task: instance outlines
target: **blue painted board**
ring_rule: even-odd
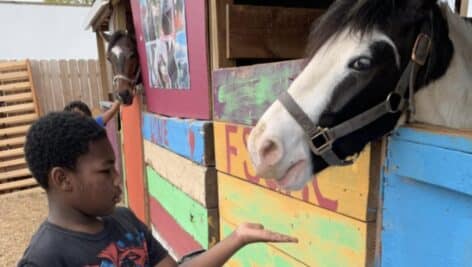
[[[450,130],[441,130],[440,133],[432,131],[418,127],[410,128],[412,127],[403,127],[394,133],[395,139],[398,139],[425,144],[430,144],[435,146],[440,147],[466,152],[472,152],[472,131],[469,131],[468,133]]]
[[[393,139],[389,142],[388,161],[388,169],[401,176],[408,177],[412,179],[433,185],[442,187],[472,196],[472,153],[467,153],[455,150],[452,150],[434,146]]]
[[[411,128],[401,128],[398,134],[394,134],[389,140],[383,175],[383,196],[381,246],[381,266],[385,267],[398,266],[426,266],[430,267],[441,266],[472,266],[472,151],[468,150],[467,146],[472,140],[470,136],[451,135],[442,133],[428,132]]]
[[[214,152],[213,129],[211,121],[204,121],[189,119],[182,119],[171,117],[166,117],[148,113],[143,113],[143,121],[142,126],[143,138],[149,141],[172,151],[198,164],[206,166],[214,166]]]

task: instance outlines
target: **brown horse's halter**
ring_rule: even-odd
[[[429,22],[423,24],[421,32],[417,36],[414,46],[412,50],[411,58],[406,68],[403,72],[395,88],[387,97],[383,102],[360,114],[331,128],[316,126],[286,90],[278,98],[279,101],[302,128],[305,133],[312,152],[316,155],[322,157],[327,164],[340,166],[352,164],[354,160],[341,159],[332,149],[333,144],[336,140],[360,129],[387,114],[391,114],[406,111],[413,112],[414,108],[413,97],[414,93],[415,83],[419,69],[424,66],[431,50],[432,40],[431,42],[430,31]],[[409,97],[406,96],[409,88]]]

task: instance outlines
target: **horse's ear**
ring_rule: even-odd
[[[111,38],[111,34],[104,32],[99,33],[101,34],[102,38],[106,40],[106,42],[110,42]]]

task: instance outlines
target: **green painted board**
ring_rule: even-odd
[[[213,71],[212,78],[214,113],[214,120],[249,125],[254,125],[263,113],[277,98],[282,91],[287,90],[291,83],[301,71],[304,65],[304,60],[293,60],[281,62],[255,65],[243,67],[221,69]]]
[[[217,209],[207,209],[174,186],[148,166],[147,169],[147,173],[149,193],[154,197],[185,231],[191,235],[204,249],[210,247],[217,241],[218,233],[218,226]]]

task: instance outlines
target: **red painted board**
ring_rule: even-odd
[[[198,242],[193,239],[191,235],[184,231],[175,220],[162,206],[156,199],[150,196],[149,198],[151,223],[156,229],[159,234],[166,242],[171,248],[178,258],[180,258],[185,255],[191,252],[202,249]]]

